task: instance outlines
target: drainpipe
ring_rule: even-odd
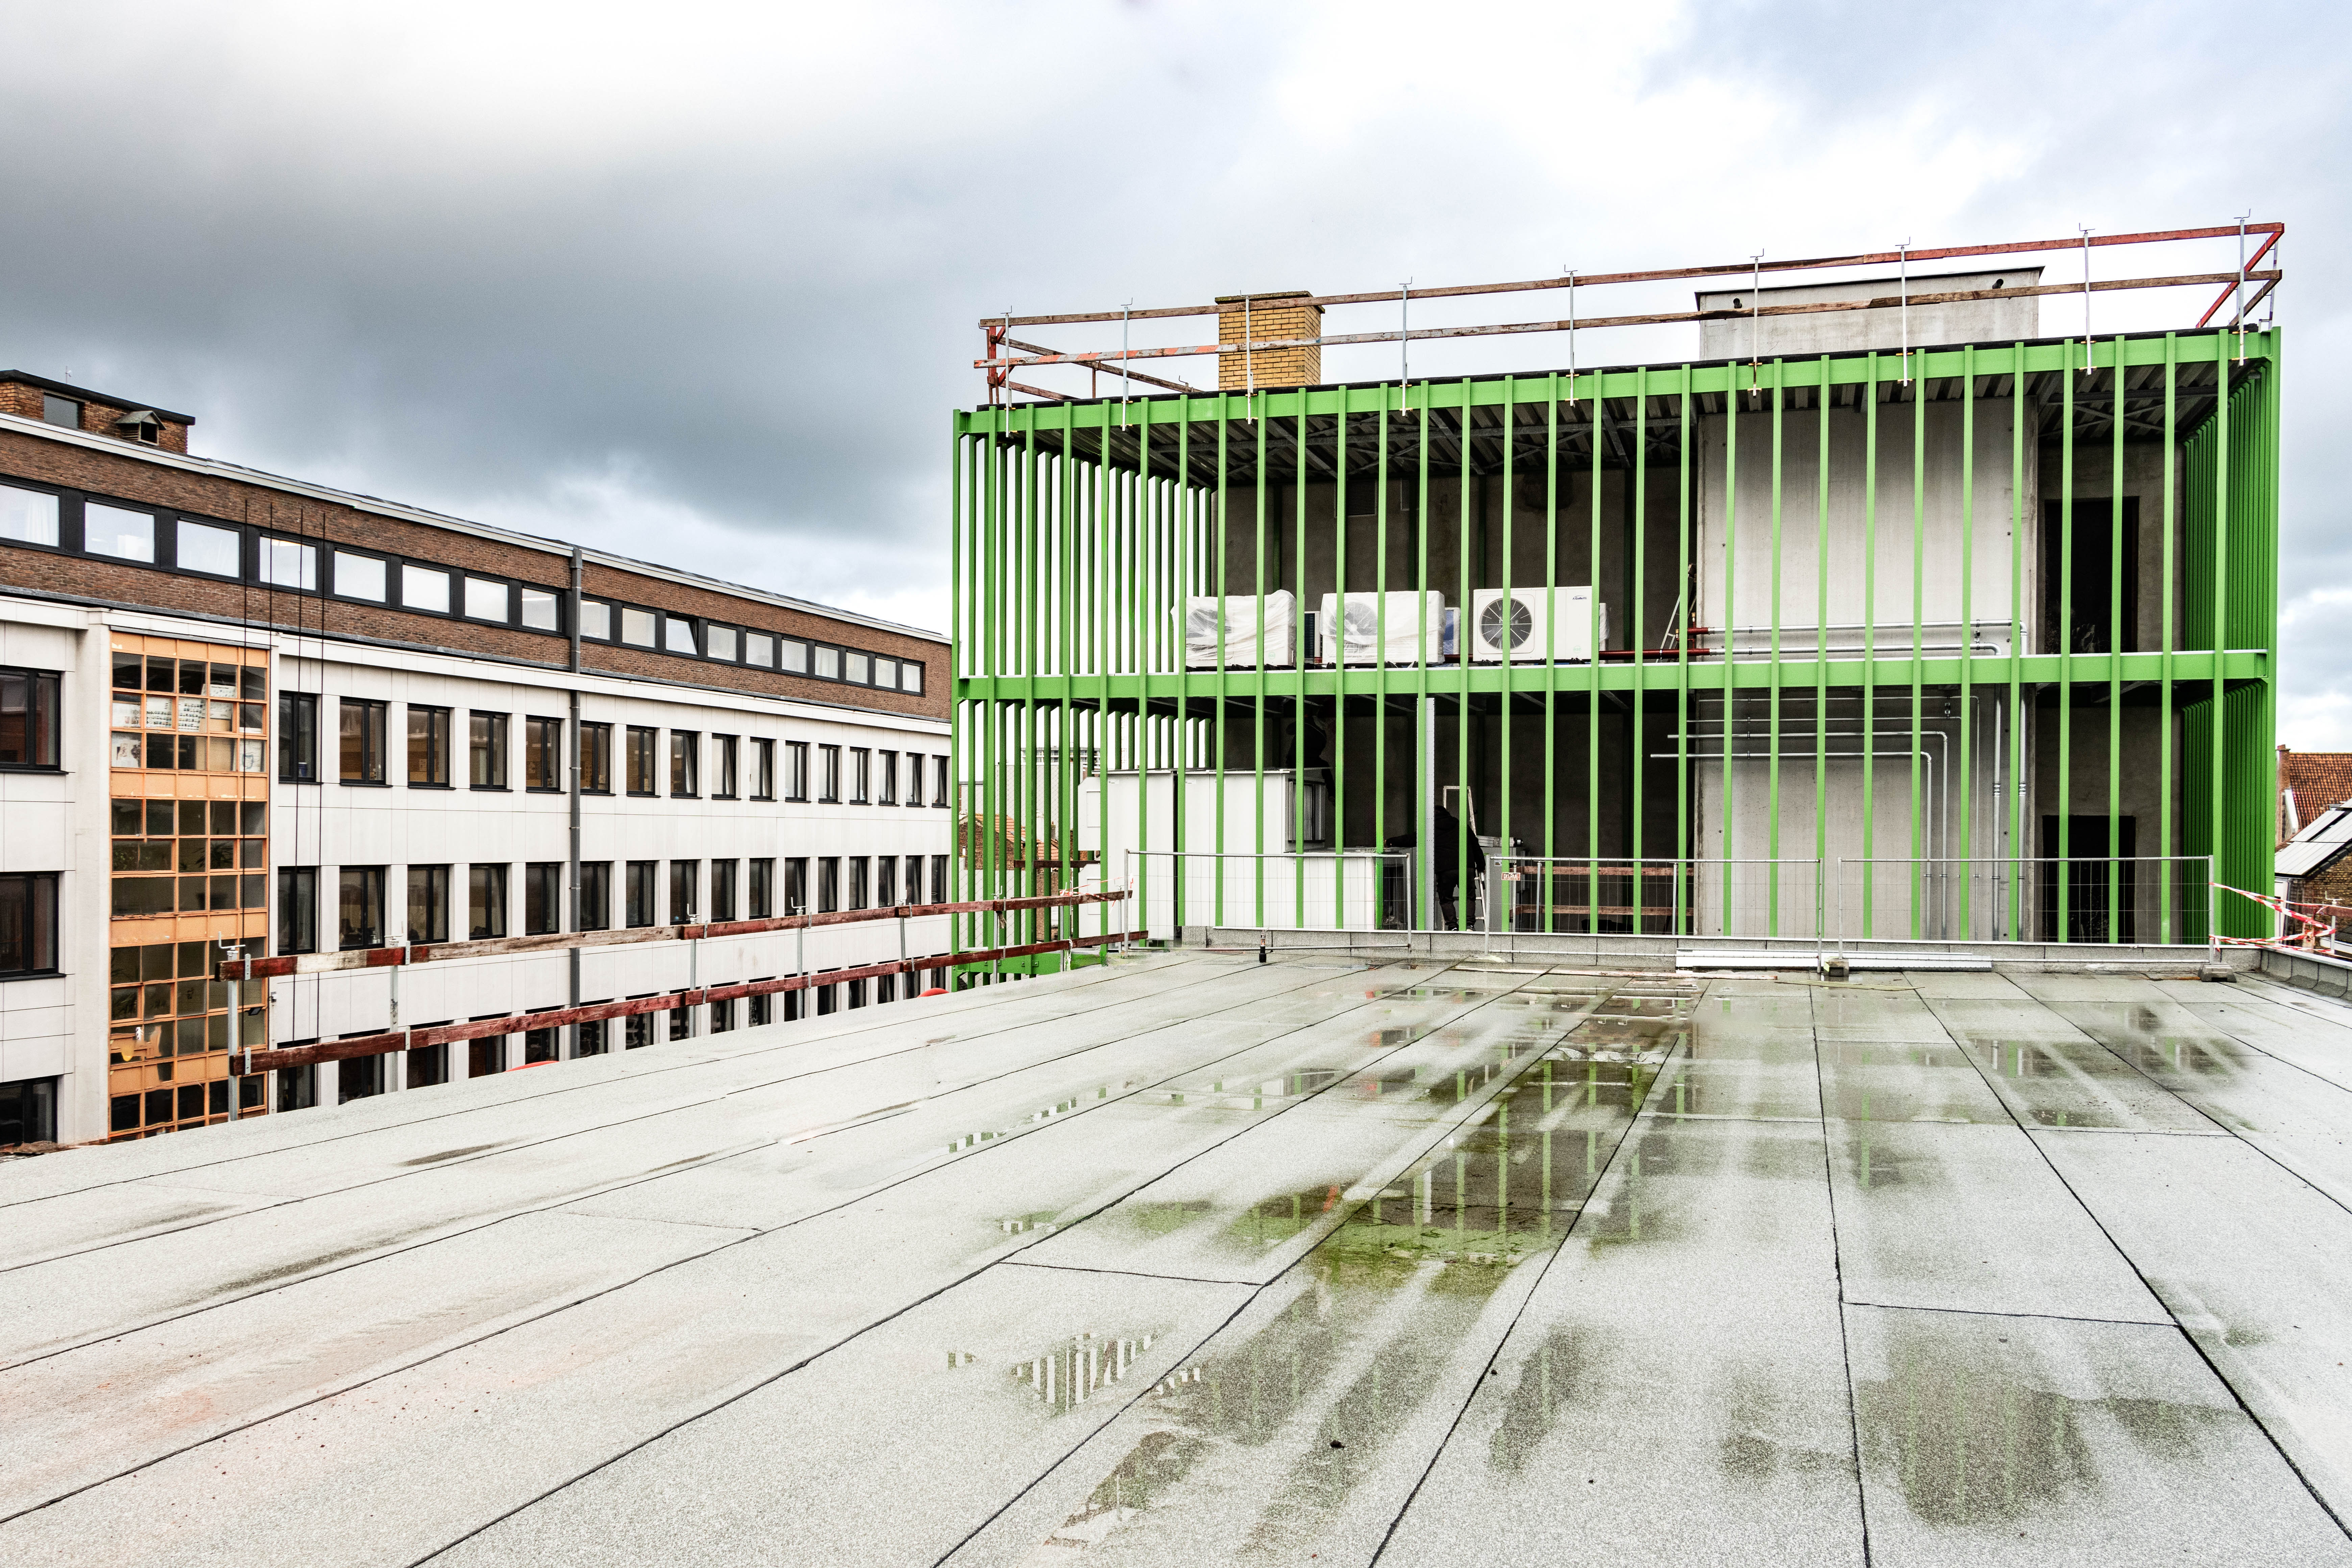
[[[575,679],[569,694],[569,730],[570,759],[567,877],[570,929],[576,933],[581,926],[582,779],[580,763],[582,736],[580,694],[576,679],[582,669],[581,627],[583,562],[582,549],[575,545],[572,551],[570,587],[570,668]],[[568,1005],[575,1008],[582,1003],[582,949],[575,944],[567,950]],[[569,1026],[565,1058],[577,1058],[581,1026]]]

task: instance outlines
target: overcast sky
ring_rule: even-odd
[[[1170,4],[343,7],[247,3],[138,8],[0,5],[0,362],[195,414],[201,452],[934,626],[943,626],[949,411],[978,399],[977,316],[1192,302],[1242,289],[1354,290],[1719,259],[2213,224],[2245,211],[2291,226],[2277,319],[2288,330],[2283,741],[2305,749],[2352,749],[2352,378],[2325,368],[2352,350],[2344,206],[2352,31],[2342,5],[1227,5]],[[1416,351],[1415,371],[1559,363],[1557,338]],[[1693,353],[1683,339],[1621,333],[1579,343],[1585,363]],[[2117,306],[2100,329],[2193,321],[2179,300]],[[1391,351],[1326,357],[1331,377],[1384,374]]]

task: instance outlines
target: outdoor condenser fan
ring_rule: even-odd
[[[1533,617],[1529,608],[1515,596],[1498,596],[1484,607],[1479,616],[1479,634],[1488,647],[1504,651],[1515,651],[1524,645],[1533,632]]]

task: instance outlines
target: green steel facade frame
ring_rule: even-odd
[[[1495,833],[1549,860],[1701,859],[1712,752],[1692,750],[1694,720],[1719,713],[1721,844],[1731,843],[1733,727],[1742,710],[1764,724],[1770,859],[1822,858],[1830,710],[1839,692],[1859,697],[1865,856],[1926,855],[1922,731],[1928,703],[1990,694],[2038,717],[2033,755],[2021,718],[1998,741],[2009,779],[2055,767],[2057,857],[2072,857],[2078,763],[2105,776],[2107,833],[2090,856],[2118,855],[2126,708],[2154,709],[2158,855],[2210,858],[2216,882],[2267,892],[2273,855],[2280,336],[2274,329],[2082,338],[1744,362],[993,406],[956,413],[952,436],[953,725],[957,763],[959,900],[1041,894],[1076,884],[1093,865],[1115,886],[1107,794],[1086,842],[1080,801],[1088,776],[1157,769],[1175,780],[1166,804],[1139,786],[1130,840],[1255,846],[1257,882],[1290,877],[1303,910],[1306,870],[1267,820],[1266,772],[1286,771],[1304,819],[1309,766],[1328,768],[1333,844],[1374,851],[1412,830],[1442,771],[1434,731],[1391,742],[1401,714],[1481,711],[1498,731],[1503,777],[1540,778],[1536,822],[1515,825],[1507,783]],[[1477,664],[1421,640],[1411,662],[1318,664],[1306,646],[1279,668],[1187,668],[1186,600],[1255,600],[1263,649],[1270,593],[1443,593],[1460,611],[1466,656],[1473,591],[1512,584],[1516,527],[1541,526],[1543,588],[1593,586],[1591,637],[1601,635],[1604,473],[1621,506],[1620,619],[1601,658]],[[1828,407],[1863,420],[1864,604],[1887,603],[1876,552],[1885,518],[1909,509],[1908,616],[1866,614],[1858,651],[1829,647],[1831,419],[1790,443],[1784,416]],[[2002,646],[1927,647],[1929,405],[1957,405],[1961,626],[1975,626],[1979,530],[1997,521],[2009,579]],[[1701,464],[1722,472],[1723,603],[1760,543],[1769,563],[1768,640],[1752,652],[1689,622],[1699,567]],[[2159,532],[2155,647],[2126,630],[2126,447],[2141,450],[2138,514]],[[2077,494],[2108,535],[2106,647],[2076,648]],[[1791,520],[1815,524],[1811,646],[1783,651],[1782,528]],[[2176,910],[2168,879],[2160,926],[2168,941],[2268,934],[2270,916],[2237,899]],[[2000,403],[2016,411],[1990,460],[2008,464],[2010,516],[1979,517],[1979,412]],[[1989,811],[2008,812],[2011,844],[2033,842],[2021,785],[1998,798],[1947,793],[1966,848]],[[2054,523],[2057,594],[2028,604],[2029,544]],[[1411,926],[1437,922],[1434,847],[1417,841]],[[1214,775],[1213,824],[1151,824],[1150,811],[1185,812],[1188,776]],[[1186,911],[1187,924],[1261,925],[1218,879],[1213,908]],[[1874,842],[1880,791],[1909,799],[1907,839]],[[1881,446],[1909,435],[1909,483],[1881,491]],[[1620,780],[1599,778],[1605,718],[1637,759]],[[959,931],[961,946],[1044,939],[1025,927]],[[1256,822],[1231,823],[1225,781],[1247,777]],[[1784,714],[1810,711],[1810,750],[1782,752]],[[1470,723],[1457,722],[1453,777],[1471,778]],[[1782,834],[1783,805],[1810,799],[1810,832]],[[1782,469],[1802,446],[1812,483],[1784,491]],[[1309,758],[1310,714],[1328,714],[1328,759]],[[1956,754],[1964,786],[1979,741],[1962,724]],[[1459,820],[1454,863],[1469,865],[1471,825]],[[1697,450],[1706,420],[1719,422],[1721,451]],[[1675,576],[1673,613],[1653,612],[1667,573]],[[2050,521],[2025,515],[2030,491],[2053,507]],[[1138,860],[1139,894],[1165,870]],[[1500,579],[1484,558],[1499,532]],[[1581,826],[1554,807],[1582,799]],[[1604,858],[1604,805],[1618,845]]]

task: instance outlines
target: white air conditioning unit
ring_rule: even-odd
[[[1589,662],[1593,658],[1596,617],[1599,647],[1608,646],[1606,604],[1599,605],[1597,618],[1591,587],[1483,589],[1473,593],[1472,659],[1479,662],[1524,661]]]
[[[1322,595],[1317,617],[1318,656],[1325,664],[1352,665],[1441,663],[1455,651],[1443,595],[1439,593],[1393,592],[1383,594],[1366,592],[1346,594],[1343,617],[1337,595]]]

